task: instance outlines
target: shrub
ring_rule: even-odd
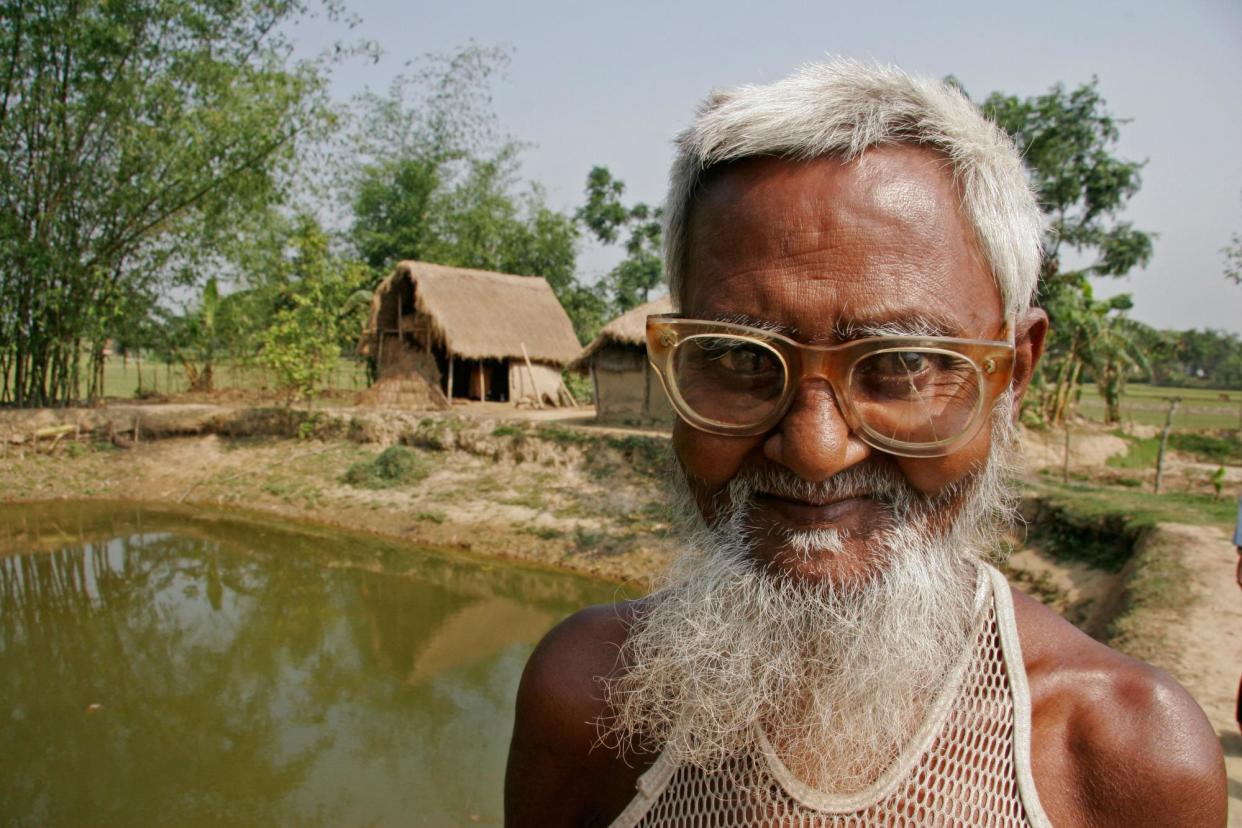
[[[346,483],[359,488],[380,489],[403,485],[415,484],[427,476],[428,470],[418,453],[407,447],[398,445],[387,448],[373,459],[360,461],[350,466],[343,478]]]

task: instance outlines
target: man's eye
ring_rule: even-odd
[[[919,374],[931,368],[931,360],[928,355],[915,351],[888,352],[872,362],[871,370],[880,373],[899,375]]]
[[[773,357],[763,349],[757,346],[746,344],[732,344],[715,350],[710,358],[721,367],[733,372],[741,374],[755,374],[773,369]]]

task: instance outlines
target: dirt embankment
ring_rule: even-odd
[[[273,512],[290,518],[369,531],[426,544],[574,570],[618,581],[643,580],[669,560],[672,548],[663,485],[668,439],[660,435],[568,428],[555,422],[350,410],[307,411],[199,405],[166,405],[66,411],[0,412],[0,499],[120,498],[197,504]],[[408,446],[416,473],[411,481],[347,483],[350,468],[374,462],[382,450],[393,445]]]

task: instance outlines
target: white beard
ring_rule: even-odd
[[[786,765],[803,781],[825,791],[851,794],[875,780],[901,751],[968,641],[973,625],[977,562],[988,555],[998,521],[1007,518],[1011,503],[1005,478],[1010,466],[1012,436],[1007,417],[993,425],[993,453],[984,469],[932,502],[913,490],[892,466],[874,465],[850,469],[819,485],[807,484],[777,466],[760,475],[740,476],[729,485],[729,505],[712,527],[704,524],[686,491],[682,508],[693,525],[686,549],[639,612],[621,653],[625,670],[603,680],[611,715],[599,722],[602,742],[619,749],[664,750],[674,761],[712,771],[730,771],[730,759],[757,751],[756,736],[761,727]],[[866,491],[888,506],[892,520],[870,536],[867,551],[873,564],[864,579],[847,584],[803,580],[755,566],[747,505],[755,489],[825,500]],[[800,556],[841,554],[844,537],[837,530],[786,533],[787,549]],[[947,511],[953,515],[948,526],[935,530],[929,517]]]

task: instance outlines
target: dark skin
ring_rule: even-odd
[[[776,324],[800,341],[831,344],[843,327],[934,325],[945,335],[984,339],[1004,338],[1007,322],[998,290],[971,227],[956,208],[961,198],[943,157],[927,149],[901,146],[873,149],[854,162],[751,159],[712,171],[691,216],[685,314],[699,318],[743,317]],[[1220,745],[1198,705],[1170,676],[1097,643],[1036,601],[1014,591],[1014,607],[1032,699],[1032,762],[1040,802],[1057,826],[1224,826],[1226,819],[1226,779]],[[505,790],[506,824],[513,826],[608,825],[633,797],[636,779],[656,758],[651,754],[624,755],[597,745],[596,718],[606,713],[597,678],[625,668],[617,658],[638,604],[585,609],[553,629],[532,655],[520,687]],[[840,416],[831,387],[814,378],[801,386],[786,417],[766,435],[723,438],[676,423],[673,446],[700,510],[710,520],[729,481],[744,469],[779,464],[810,481],[825,480],[858,463],[892,464],[918,492],[934,498],[982,467],[993,439],[987,423],[969,443],[946,457],[913,459],[888,456],[857,439]],[[767,532],[755,551],[759,562],[804,579],[854,580],[874,566],[867,551],[870,529],[883,515],[884,505],[865,497],[831,503],[806,503],[760,494],[755,503],[760,525],[849,529],[846,554],[797,561]],[[1013,322],[1016,356],[1013,383],[1015,412],[1042,350],[1048,319],[1034,309]]]

